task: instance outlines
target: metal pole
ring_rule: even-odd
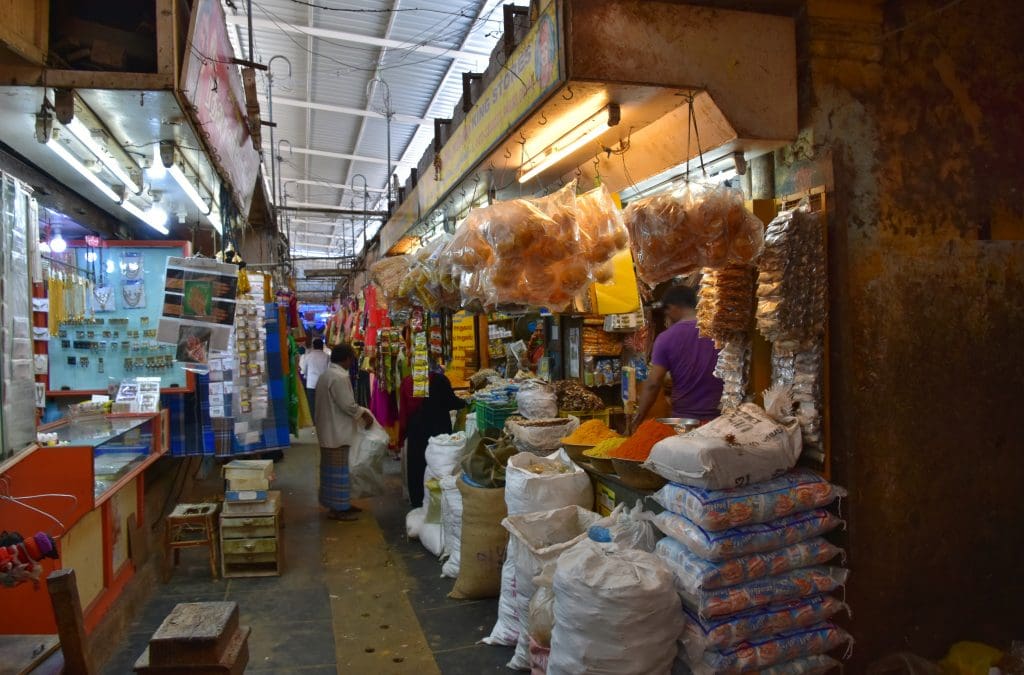
[[[391,122],[395,112],[391,109],[390,88],[386,81],[378,77],[374,77],[367,85],[368,100],[371,104],[374,85],[378,84],[382,85],[384,89],[383,100],[384,108],[377,111],[385,116],[386,124],[387,166],[388,166],[387,187],[387,210],[390,215],[393,200],[392,177],[393,172],[391,142]]]
[[[369,194],[368,189],[368,183],[364,174],[356,174],[352,177],[353,191],[354,191],[356,178],[361,179],[363,184],[363,229],[362,233],[363,241],[363,250],[365,254],[365,250],[367,239],[366,232],[367,224],[368,198]]]
[[[252,0],[248,0],[247,5],[247,18],[248,40],[248,59],[250,63],[254,62],[253,32],[252,9]]]
[[[273,211],[275,215],[275,222],[277,218],[277,211],[280,204],[277,184],[278,180],[274,154],[276,149],[274,138],[274,126],[270,127],[271,156],[270,160],[272,176],[270,198],[273,203]],[[292,71],[292,67],[289,59],[282,55],[275,55],[269,59],[267,64],[268,100],[268,114],[272,123],[273,121],[272,93],[273,87],[273,62],[278,59],[284,60],[288,68],[288,77],[291,77]],[[251,47],[251,40],[250,43],[250,61],[252,60]],[[251,1],[250,3],[250,21],[251,19]]]

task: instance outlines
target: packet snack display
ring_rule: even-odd
[[[751,325],[754,314],[754,300],[755,282],[757,274],[755,268],[749,265],[731,264],[721,268],[704,267],[701,278],[697,311],[697,323],[701,335],[714,340],[717,348],[721,348],[732,336],[746,332]]]
[[[734,334],[725,340],[720,349],[714,375],[723,381],[723,391],[720,404],[722,410],[726,411],[736,409],[747,401],[747,394],[751,362],[752,348],[750,334],[745,332]]]
[[[627,248],[629,244],[629,235],[624,223],[622,213],[606,187],[603,185],[577,197],[576,204],[581,253],[593,267],[599,269],[595,273],[595,280],[602,284],[611,280],[610,271],[601,271],[616,253]]]

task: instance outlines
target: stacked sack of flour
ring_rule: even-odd
[[[686,619],[681,656],[696,675],[744,673],[826,673],[838,664],[827,653],[853,644],[851,635],[828,620],[847,606],[830,593],[844,587],[849,571],[829,564],[843,552],[822,537],[843,522],[826,508],[846,492],[807,470],[797,469],[776,478],[738,488],[715,490],[668,483],[654,497],[666,510],[655,517],[655,523],[667,536],[656,545],[656,552],[674,572]]]

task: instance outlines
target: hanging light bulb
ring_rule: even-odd
[[[97,261],[97,254],[93,251],[87,251],[85,255],[85,261],[91,263]]]
[[[115,267],[114,261],[110,257],[105,261],[105,265],[106,273],[109,275],[114,273]]]
[[[66,241],[63,239],[61,230],[59,227],[55,227],[55,234],[51,237],[50,244],[50,248],[53,253],[64,253],[67,247]]]
[[[41,241],[39,244],[39,251],[42,253],[50,253],[51,249],[49,243],[45,241]]]

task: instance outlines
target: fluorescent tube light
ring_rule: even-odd
[[[120,201],[118,196],[109,185],[105,183],[91,171],[86,167],[60,143],[56,140],[52,138],[45,143],[51,150],[65,161],[70,166],[83,177],[109,198],[114,201]]]
[[[105,148],[101,147],[92,136],[91,132],[76,115],[65,127],[72,135],[90,150],[97,160],[131,191],[136,194],[141,193],[141,187]]]
[[[169,174],[189,198],[199,211],[200,215],[205,217],[211,226],[220,234],[222,230],[219,211],[212,203],[208,205],[202,197],[195,185],[188,178],[185,174],[181,166],[176,162],[170,167],[166,169]]]
[[[121,205],[127,212],[144,222],[155,230],[164,235],[169,234],[169,230],[163,225],[158,225],[155,221],[150,219],[145,212],[126,199]]]
[[[154,145],[152,162],[146,170],[146,172],[150,179],[155,180],[162,180],[165,176],[167,171],[162,161],[159,144]]]
[[[612,103],[605,106],[575,126],[540,152],[525,160],[518,171],[518,182],[525,183],[573,152],[602,135],[607,129],[617,125],[620,119],[620,110],[617,104]]]

